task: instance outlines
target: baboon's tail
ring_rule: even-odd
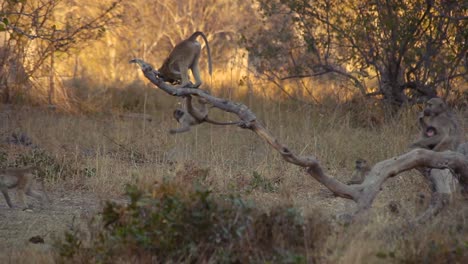
[[[209,74],[212,75],[212,67],[211,54],[209,46],[208,41],[205,34],[204,33],[200,31],[195,31],[189,38],[189,40],[194,41],[195,41],[198,36],[201,36],[204,40],[206,45],[208,57],[208,60]]]

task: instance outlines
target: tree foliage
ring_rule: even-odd
[[[128,61],[136,57],[148,59],[155,67],[159,67],[175,45],[196,31],[202,31],[207,35],[213,58],[214,70],[221,69],[231,57],[233,52],[238,45],[237,36],[237,31],[248,24],[252,19],[243,15],[253,12],[249,1],[207,0],[189,0],[185,1],[163,0],[137,0],[123,2],[122,5],[125,11],[119,18],[120,27],[112,29],[102,40],[86,53],[80,54],[80,59],[89,65],[84,65],[89,71],[94,70],[102,64],[109,65],[98,74],[99,82],[106,83],[110,81],[135,81],[135,74],[127,74]],[[206,54],[202,54],[200,61],[202,72],[205,68]]]
[[[9,102],[11,98],[14,86],[22,85],[32,77],[37,80],[47,73],[51,73],[50,77],[53,81],[54,63],[54,54],[68,52],[74,48],[82,48],[84,44],[94,39],[101,37],[114,17],[117,5],[121,0],[116,1],[108,5],[99,5],[100,12],[96,14],[92,14],[84,12],[77,12],[80,8],[77,2],[70,0],[7,0],[0,3],[0,29],[2,35],[0,39],[0,85],[3,89],[4,101]],[[18,82],[20,75],[22,82]]]
[[[276,0],[270,1],[258,0],[259,7],[264,17],[264,24],[257,34],[245,38],[251,56],[261,58],[261,63],[256,64],[259,71],[265,71],[279,79],[318,76],[326,74],[332,74],[346,78],[364,94],[381,96],[385,102],[398,107],[406,103],[417,102],[421,99],[435,96],[439,88],[445,97],[452,90],[457,80],[466,82],[467,78],[468,27],[467,6],[463,1],[420,0],[414,1],[394,0],[386,1],[379,0],[367,1],[345,0]],[[377,79],[378,87],[368,87],[365,82],[373,78]]]

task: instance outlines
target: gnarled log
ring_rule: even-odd
[[[198,96],[204,98],[208,103],[221,110],[232,113],[237,115],[241,121],[239,126],[245,129],[250,129],[263,139],[282,155],[285,161],[305,168],[308,173],[319,182],[325,186],[337,196],[355,201],[358,204],[354,214],[363,212],[370,208],[385,181],[405,171],[422,167],[438,169],[448,169],[456,175],[462,187],[468,190],[468,160],[463,154],[451,151],[439,152],[422,149],[415,149],[396,157],[393,157],[375,164],[363,182],[357,185],[347,185],[325,174],[317,159],[312,156],[298,156],[285,145],[278,141],[257,119],[254,113],[247,107],[243,104],[215,97],[200,89],[180,88],[176,88],[158,78],[158,72],[149,64],[139,59],[134,59],[129,62],[138,64],[142,70],[146,78],[162,90],[171,95],[180,97],[189,96]],[[430,207],[419,219],[426,219],[439,211],[445,203],[445,190],[441,185],[433,197],[433,202]],[[434,174],[434,177],[439,177]]]

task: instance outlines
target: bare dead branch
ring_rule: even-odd
[[[365,180],[361,184],[355,185],[347,185],[325,174],[317,159],[313,156],[299,156],[292,152],[288,147],[277,140],[256,118],[255,114],[243,104],[233,102],[215,97],[200,89],[177,88],[164,82],[158,78],[158,72],[149,64],[139,59],[134,59],[129,62],[138,64],[141,68],[146,78],[162,90],[171,95],[180,97],[192,95],[201,97],[218,109],[235,114],[240,118],[241,122],[239,126],[245,129],[250,129],[280,153],[285,161],[306,168],[307,173],[330,190],[337,196],[355,201],[358,204],[355,213],[363,212],[370,208],[385,181],[403,172],[416,168],[424,167],[442,169],[450,169],[458,178],[460,183],[464,188],[468,189],[468,160],[463,154],[451,151],[439,152],[422,149],[415,149],[396,157],[391,158],[377,163],[371,170]],[[426,218],[432,213],[439,211],[443,203],[436,202],[422,217]]]

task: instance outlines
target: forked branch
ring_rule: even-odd
[[[243,104],[215,97],[200,89],[180,88],[176,88],[158,78],[158,72],[149,64],[139,59],[134,59],[129,62],[138,64],[141,68],[146,78],[162,90],[171,95],[180,97],[189,96],[197,96],[205,99],[208,103],[221,110],[232,113],[238,116],[241,121],[239,126],[245,129],[250,129],[263,139],[282,155],[287,162],[306,168],[306,171],[313,177],[336,195],[343,198],[354,200],[357,204],[357,208],[356,213],[364,211],[370,208],[382,185],[386,180],[408,170],[420,167],[425,167],[442,169],[449,168],[459,177],[459,181],[464,187],[468,189],[468,160],[463,154],[451,151],[441,152],[437,152],[421,149],[416,149],[402,155],[385,160],[378,163],[373,167],[362,184],[356,185],[347,185],[333,178],[326,175],[315,156],[299,156],[292,152],[288,147],[277,140],[257,119],[255,115],[248,107]]]

